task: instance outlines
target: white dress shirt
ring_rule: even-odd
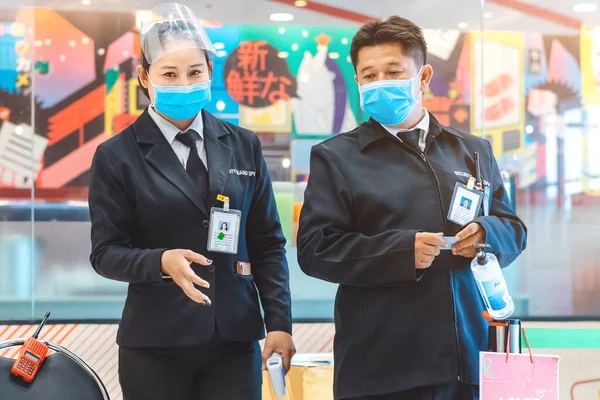
[[[190,148],[185,145],[175,138],[181,132],[177,127],[156,113],[156,112],[151,105],[148,110],[150,116],[156,124],[172,148],[175,154],[185,169],[189,155]],[[195,118],[188,129],[196,131],[199,135],[199,139],[197,145],[197,149],[199,157],[207,169],[208,170],[206,151],[204,141],[203,120],[200,112]]]
[[[382,125],[390,134],[396,138],[401,137],[403,132],[407,132],[416,129],[420,129],[419,143],[419,147],[423,152],[425,149],[427,136],[429,131],[430,119],[428,111],[424,108],[422,108],[423,114],[422,118],[417,125],[409,129],[400,129],[385,125]]]
[[[171,146],[175,154],[185,169],[190,152],[190,148],[185,145],[175,138],[181,131],[171,123],[156,113],[156,112],[151,105],[148,110],[150,116],[156,124],[163,135]],[[207,169],[208,170],[206,151],[204,143],[203,120],[200,112],[193,121],[188,130],[192,129],[198,133],[199,137],[197,145],[197,149],[199,157]],[[171,279],[171,277],[167,275],[161,274],[163,279]]]

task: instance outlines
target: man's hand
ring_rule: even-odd
[[[415,263],[416,269],[425,269],[430,267],[434,260],[440,253],[440,247],[446,247],[447,243],[442,238],[444,233],[436,233],[418,232],[415,237]]]
[[[266,371],[266,361],[275,353],[279,353],[282,357],[285,373],[289,371],[291,364],[291,360],[296,351],[291,335],[286,332],[280,331],[273,331],[268,333],[266,339],[262,356],[262,369]]]
[[[212,261],[201,255],[189,250],[175,249],[165,251],[162,256],[161,261],[161,272],[171,277],[176,284],[180,287],[189,298],[198,303],[206,305],[211,305],[211,300],[199,290],[194,287],[194,284],[206,288],[210,287],[209,283],[202,279],[194,272],[190,266],[192,262],[206,266],[212,265]]]
[[[485,243],[486,237],[486,233],[483,227],[478,223],[471,223],[464,229],[455,236],[456,242],[453,246],[452,251],[454,255],[462,256],[466,258],[474,258],[478,251],[475,249],[474,245],[478,243]]]

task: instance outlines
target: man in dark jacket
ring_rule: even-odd
[[[302,270],[310,276],[339,284],[335,308],[335,399],[478,399],[478,355],[487,345],[487,323],[482,316],[484,306],[469,266],[476,253],[474,243],[488,243],[504,268],[515,260],[526,247],[526,227],[511,208],[491,146],[486,140],[443,126],[421,106],[422,94],[426,92],[433,73],[431,66],[426,64],[427,47],[421,29],[406,19],[391,16],[387,21],[367,23],[359,31],[352,41],[351,56],[361,97],[361,106],[372,118],[354,130],[337,136],[314,147],[311,156],[310,177],[305,194],[298,235],[298,258]],[[442,251],[450,235],[456,240],[451,251]],[[462,208],[466,198],[453,192],[460,187],[471,207]],[[464,191],[472,186],[475,177],[479,178],[473,190]]]

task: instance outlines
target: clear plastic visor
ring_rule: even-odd
[[[142,50],[147,61],[151,64],[155,62],[166,54],[184,49],[199,49],[207,51],[217,55],[217,52],[197,18],[191,9],[184,5],[176,3],[167,3],[157,6],[151,10],[152,18],[142,24],[140,31]]]

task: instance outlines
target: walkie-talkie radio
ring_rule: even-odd
[[[38,337],[42,329],[50,316],[50,312],[47,312],[44,318],[31,338],[27,339],[20,350],[17,358],[11,370],[12,374],[21,377],[24,381],[29,382],[33,381],[43,362],[48,353],[49,349],[47,345],[38,340]]]

